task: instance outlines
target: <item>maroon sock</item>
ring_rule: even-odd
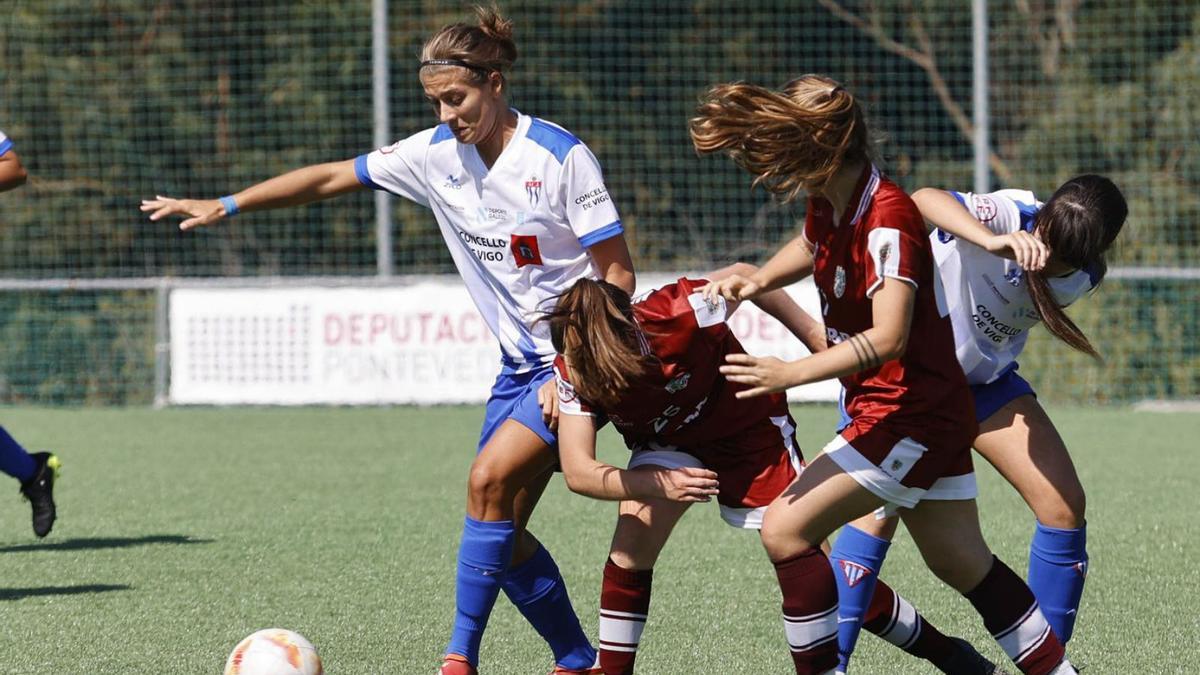
[[[943,663],[954,654],[956,649],[953,643],[933,625],[927,622],[915,608],[882,580],[878,579],[874,594],[864,618],[863,628],[912,655],[935,664]]]
[[[600,634],[599,646],[600,664],[605,675],[627,675],[633,673],[637,650],[648,613],[651,593],[652,570],[629,570],[619,567],[609,558],[604,569],[600,608],[599,630]]]
[[[1039,608],[1034,596],[1024,581],[998,558],[994,558],[992,568],[976,588],[964,594],[983,618],[987,629],[1022,672],[1031,675],[1045,675],[1053,671],[1065,658],[1065,650],[1051,629]]]
[[[812,548],[799,555],[774,564],[783,597],[782,608],[786,633],[797,675],[814,675],[826,673],[838,666],[837,643],[837,613],[838,603],[837,588],[829,560],[819,548]]]

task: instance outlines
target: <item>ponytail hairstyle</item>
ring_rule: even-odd
[[[653,357],[642,352],[640,330],[634,320],[630,295],[622,289],[608,282],[582,278],[558,298],[555,308],[540,319],[549,322],[552,341],[555,348],[567,360],[571,382],[580,397],[603,408],[609,408],[618,402],[636,379],[647,371],[653,362]]]
[[[1087,270],[1100,283],[1107,271],[1105,253],[1119,234],[1128,214],[1128,208],[1122,193],[1112,181],[1102,176],[1089,174],[1072,178],[1058,189],[1035,216],[1033,233],[1050,248],[1051,255],[1074,269]],[[1100,360],[1099,354],[1081,330],[1065,313],[1052,294],[1044,269],[1026,274],[1029,291],[1034,304],[1048,330],[1072,348]]]
[[[753,185],[760,185],[789,203],[803,192],[820,191],[846,163],[872,161],[874,154],[871,137],[862,107],[852,94],[836,81],[823,75],[808,74],[794,79],[778,91],[743,83],[718,84],[704,95],[689,126],[694,148],[701,154],[725,151],[738,166],[755,176]]]
[[[499,73],[503,79],[506,71],[512,67],[518,56],[513,36],[513,23],[501,14],[498,8],[493,4],[488,6],[474,6],[477,24],[458,23],[445,26],[424,43],[420,56],[421,68],[438,68],[459,67],[466,68],[471,74],[472,80],[476,85],[484,84],[493,72]]]

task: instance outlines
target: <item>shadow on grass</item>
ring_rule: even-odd
[[[59,596],[93,594],[114,591],[131,590],[132,586],[124,585],[90,584],[86,585],[54,587],[20,588],[0,588],[0,601],[7,601],[20,600],[25,598],[43,596]]]
[[[125,548],[148,545],[164,544],[171,545],[212,543],[213,539],[202,539],[181,535],[149,535],[138,537],[106,537],[74,538],[61,541],[5,546],[0,546],[0,554],[5,553],[47,551],[70,551]]]

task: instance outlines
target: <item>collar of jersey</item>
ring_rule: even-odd
[[[864,168],[859,178],[854,192],[848,203],[857,205],[848,223],[846,223],[846,218],[851,213],[849,209],[842,216],[840,225],[844,223],[851,226],[856,225],[867,210],[881,179],[881,175],[877,167],[873,163],[869,163]]]
[[[506,157],[517,152],[512,150],[513,146],[525,136],[531,124],[532,118],[523,114],[515,108],[509,109],[517,115],[517,125],[512,137],[502,150],[495,163],[489,168],[483,160],[474,144],[469,145],[463,150],[472,166],[472,172],[478,172],[478,176],[485,176],[506,161]]]

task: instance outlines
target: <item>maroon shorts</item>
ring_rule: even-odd
[[[663,444],[650,443],[635,449],[628,465],[630,469],[643,466],[706,468],[717,473],[720,486],[717,498],[723,519],[732,526],[759,530],[767,506],[793,482],[804,465],[799,446],[795,439],[795,422],[788,414],[763,419],[733,436],[687,448]]]
[[[861,485],[890,504],[910,509],[923,499],[950,500],[972,499],[978,495],[971,455],[970,440],[958,429],[946,429],[943,434],[923,432],[924,444],[885,420],[854,420],[822,450]],[[941,439],[936,445],[930,438]]]

